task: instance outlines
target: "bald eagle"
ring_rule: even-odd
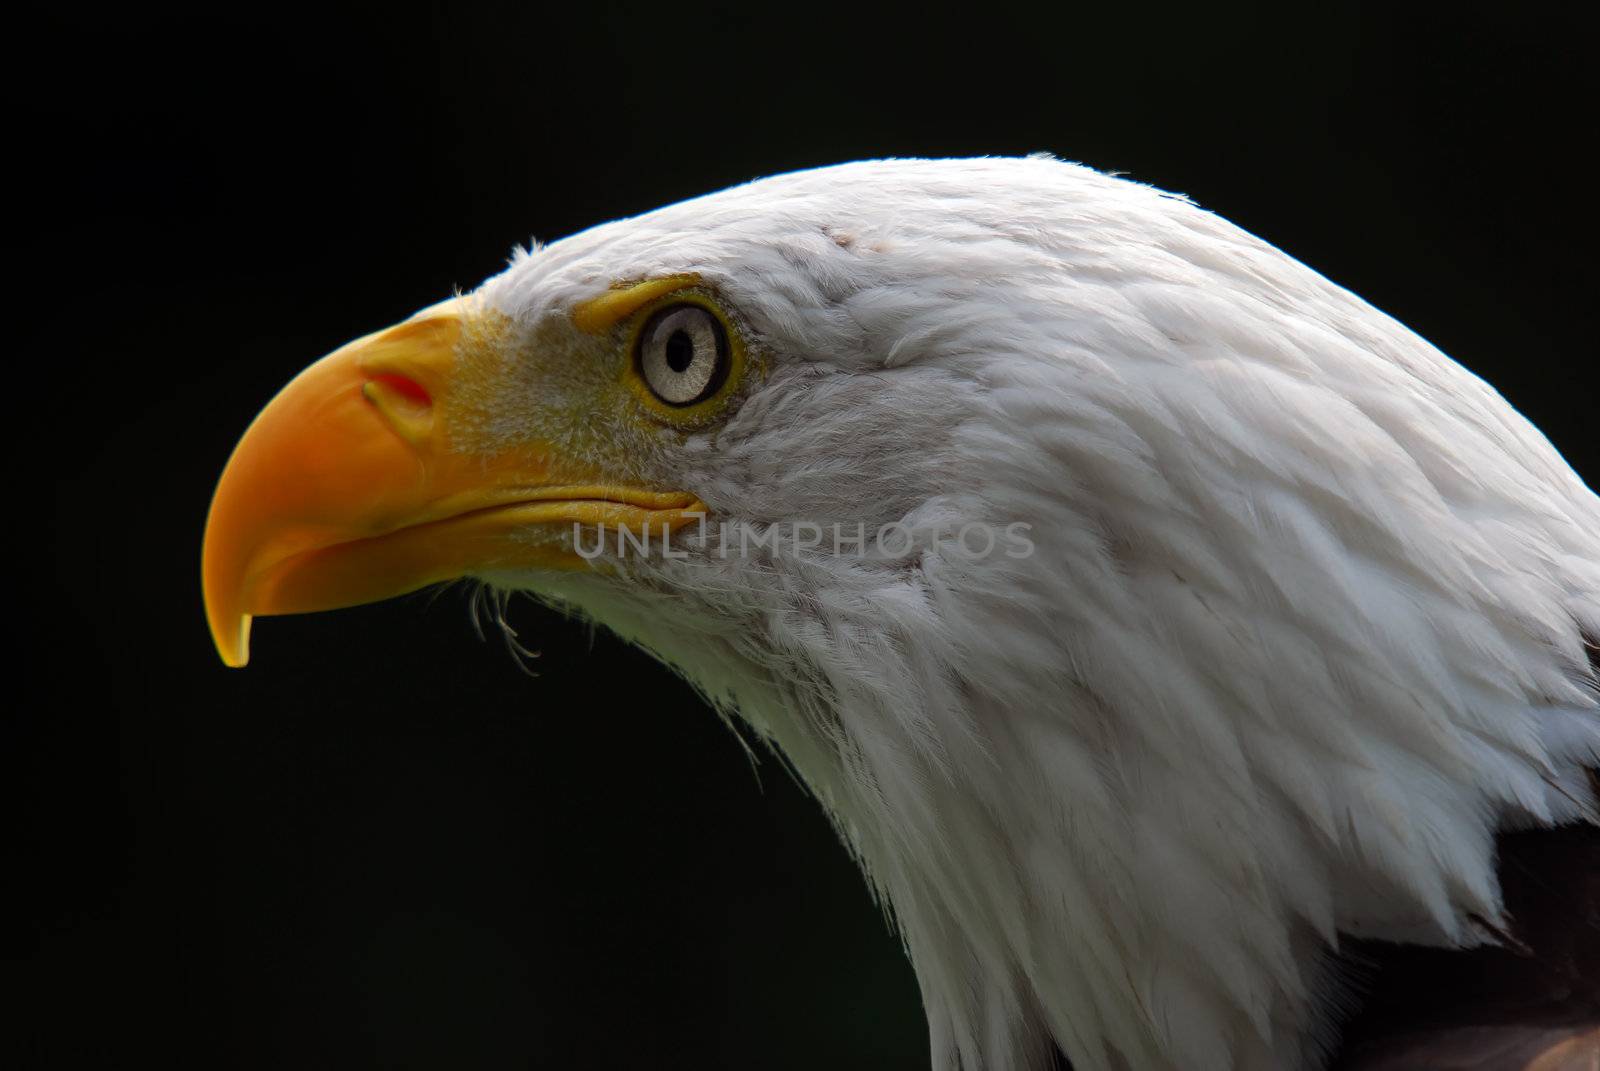
[[[785,758],[816,796],[897,924],[921,987],[935,1068],[1250,1069],[1327,1067],[1392,948],[1400,979],[1432,948],[1462,977],[1482,953],[1534,966],[1501,1011],[1343,1040],[1344,1060],[1373,1067],[1510,1066],[1595,1053],[1600,1011],[1595,952],[1600,696],[1593,659],[1600,630],[1600,502],[1551,445],[1496,392],[1395,320],[1187,198],[1047,158],[871,161],[768,178],[518,252],[502,275],[321,359],[285,387],[248,429],[219,480],[203,543],[205,608],[223,660],[245,663],[251,617],[353,606],[464,576],[551,602],[640,644]],[[1577,869],[1525,880],[1503,864],[1516,853]],[[1419,1056],[1424,1044],[1454,1045],[1483,1064]],[[1565,847],[1542,854],[1512,839],[1543,830]]]

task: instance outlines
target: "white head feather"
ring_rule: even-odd
[[[685,535],[686,560],[622,561],[623,579],[536,574],[491,577],[588,614],[655,653],[780,751],[816,793],[901,927],[923,991],[937,1068],[1047,1067],[1053,1043],[1082,1071],[1116,1067],[1315,1067],[1335,1003],[1329,953],[1342,933],[1470,945],[1502,916],[1492,841],[1497,828],[1593,818],[1595,801],[1582,770],[1600,755],[1600,724],[1581,635],[1600,636],[1600,504],[1543,437],[1492,390],[1406,328],[1286,255],[1182,198],[1047,158],[862,163],[773,178],[602,227],[522,255],[480,295],[529,330],[620,280],[694,272],[728,302],[767,369],[727,421],[641,460],[665,485],[695,492],[728,527]],[[865,525],[869,549],[718,556],[733,535],[792,521]],[[972,554],[953,533],[1026,524],[1032,555]],[[917,532],[905,554],[872,548],[874,531],[897,522]]]

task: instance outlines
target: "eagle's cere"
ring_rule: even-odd
[[[477,290],[325,358],[286,388],[245,435],[218,488],[204,546],[207,609],[224,659],[244,662],[250,616],[346,606],[463,575],[539,595],[645,646],[785,756],[820,800],[898,924],[919,977],[936,1068],[1045,1068],[1058,1047],[1077,1069],[1318,1068],[1327,1058],[1347,1003],[1340,940],[1361,936],[1464,948],[1511,934],[1495,866],[1497,831],[1596,821],[1600,715],[1586,642],[1600,636],[1600,504],[1547,441],[1498,394],[1403,326],[1279,251],[1178,196],[1041,157],[858,163],[762,180],[528,250]],[[801,523],[848,535],[799,547],[772,536]]]

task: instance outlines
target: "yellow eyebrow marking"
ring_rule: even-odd
[[[571,315],[572,322],[581,331],[591,334],[604,333],[646,304],[673,291],[699,284],[699,275],[690,273],[669,276],[632,283],[614,283],[609,291],[574,305]]]

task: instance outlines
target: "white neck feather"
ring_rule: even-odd
[[[673,475],[723,517],[757,528],[787,519],[941,526],[1032,524],[1033,555],[974,560],[937,534],[898,557],[718,558],[716,538],[688,540],[689,560],[638,565],[624,580],[541,576],[530,585],[645,645],[784,754],[815,792],[900,923],[923,989],[937,1068],[1043,1068],[1058,1045],[1078,1069],[1317,1067],[1336,1003],[1330,955],[1341,933],[1466,945],[1486,938],[1473,919],[1503,922],[1492,841],[1497,828],[1592,818],[1595,801],[1582,771],[1600,748],[1579,628],[1600,636],[1600,505],[1541,436],[1486,386],[1395,322],[1259,241],[1180,200],[1050,161],[976,161],[946,168],[920,161],[786,178],[774,213],[762,184],[727,193],[724,229],[692,230],[710,210],[698,203],[602,230],[567,252],[554,247],[496,291],[507,304],[563,278],[579,293],[586,255],[672,255],[732,296],[762,335],[788,347],[771,378],[715,436],[686,442]],[[818,233],[808,212],[839,221]]]

